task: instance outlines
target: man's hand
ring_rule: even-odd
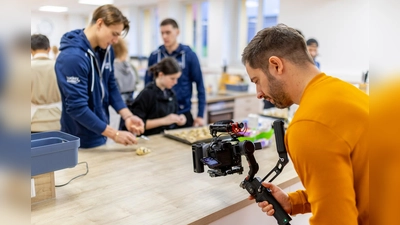
[[[271,193],[274,197],[281,205],[284,210],[289,214],[291,213],[292,209],[292,207],[288,194],[286,193],[281,189],[277,186],[271,183],[269,183],[263,182],[262,185],[267,188],[271,189]],[[258,205],[262,210],[264,212],[268,215],[272,217],[275,212],[275,209],[274,211],[273,206],[271,203],[270,205],[268,201],[262,201],[264,202],[259,202]],[[255,199],[251,195],[249,198],[251,200]]]
[[[138,117],[133,115],[133,116],[128,117],[125,121],[125,125],[128,130],[133,133],[137,135],[144,133],[144,124],[142,120]]]
[[[204,119],[200,117],[197,117],[194,121],[193,126],[196,127],[200,126],[204,126]]]
[[[113,140],[117,143],[125,145],[125,146],[128,145],[136,144],[137,142],[136,136],[131,133],[127,131],[117,131],[114,137],[113,136]]]

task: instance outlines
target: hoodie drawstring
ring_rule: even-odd
[[[91,88],[91,92],[93,92],[94,86],[94,78],[95,80],[94,69],[93,58],[90,54],[91,63],[92,73],[92,81]]]
[[[105,93],[102,76],[105,66],[107,59],[108,58],[110,69],[110,71],[112,71],[111,64],[111,55],[109,51],[111,46],[108,46],[106,52],[102,66],[101,70],[100,71],[99,65],[97,59],[92,51],[89,48],[87,51],[89,54],[91,59],[92,73],[92,79],[91,92],[93,92],[94,86],[94,78],[95,80],[94,71],[94,67],[93,58],[96,63],[96,66],[99,74],[100,80],[100,85],[102,93],[102,102],[105,96]]]
[[[157,63],[161,61],[161,52],[162,51],[158,50],[157,59]]]
[[[168,57],[172,57],[176,58],[180,55],[182,55],[182,60],[181,62],[182,66],[181,64],[182,69],[185,69],[185,51],[182,50],[181,52],[177,54],[172,56],[168,56],[168,54],[167,54],[163,51],[160,50],[160,48],[157,52],[157,63],[161,61],[161,53],[163,54],[163,58]]]
[[[182,57],[182,69],[185,69],[185,52],[183,51],[181,51]]]

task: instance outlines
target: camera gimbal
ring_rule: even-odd
[[[256,202],[268,201],[271,205],[272,204],[275,211],[274,216],[277,221],[279,225],[290,225],[291,218],[285,211],[276,199],[274,198],[269,189],[265,188],[261,183],[265,180],[274,172],[277,173],[268,182],[272,182],[281,172],[283,168],[288,162],[288,158],[284,142],[284,124],[282,120],[277,120],[273,122],[274,134],[275,132],[276,145],[279,156],[279,159],[275,167],[262,179],[254,176],[258,172],[259,166],[255,159],[254,154],[254,148],[246,148],[244,153],[247,160],[249,164],[250,169],[247,177],[241,182],[240,187],[247,190],[249,194],[255,198]]]

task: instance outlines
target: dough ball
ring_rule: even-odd
[[[136,149],[136,154],[139,155],[143,155],[147,154],[151,152],[151,150],[145,147],[140,147]]]

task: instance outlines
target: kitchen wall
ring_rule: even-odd
[[[361,80],[361,74],[369,68],[368,44],[369,40],[369,2],[362,0],[304,0],[300,1],[280,0],[280,10],[278,21],[286,24],[302,31],[306,38],[315,37],[320,43],[318,60],[320,61],[322,70],[330,75],[336,76],[348,81],[357,82]],[[224,59],[229,63],[228,72],[245,74],[244,68],[240,62],[240,55],[242,51],[238,44],[241,39],[238,35],[244,33],[239,25],[239,6],[244,1],[220,0],[209,0],[210,8],[208,37],[209,49],[208,59],[201,61],[205,71],[212,74],[219,74],[222,70],[222,66]],[[92,12],[82,15],[31,12],[31,33],[39,32],[40,23],[51,21],[52,31],[48,36],[52,45],[58,45],[62,35],[69,30],[85,27]],[[127,38],[131,55],[147,55],[152,51],[142,52],[141,47],[145,39],[153,39],[156,31],[149,30],[151,26],[144,26],[142,13],[138,7],[133,6],[120,8],[130,18],[132,26]],[[180,24],[184,25],[182,10],[184,3],[180,5],[177,0],[168,5],[168,10],[161,11],[160,19],[168,16],[176,17]],[[158,2],[157,7],[167,7],[165,0]],[[184,30],[179,39],[184,38]],[[149,46],[145,49],[155,49]],[[173,16],[174,8],[177,13]],[[143,36],[146,32],[149,36]],[[145,44],[151,44],[148,40]]]
[[[55,45],[59,47],[61,36],[68,31],[75,29],[86,27],[87,22],[89,17],[89,12],[87,16],[82,15],[66,14],[51,13],[41,12],[31,12],[31,34],[40,33],[45,34],[49,38],[51,46]]]
[[[300,1],[286,0],[280,0],[280,13],[278,18],[278,22],[286,24],[300,30],[305,35],[306,39],[311,38],[316,38],[320,45],[319,49],[320,55],[318,58],[321,64],[321,70],[327,73],[344,79],[350,81],[360,82],[362,73],[369,69],[369,1],[361,0],[304,0]]]

